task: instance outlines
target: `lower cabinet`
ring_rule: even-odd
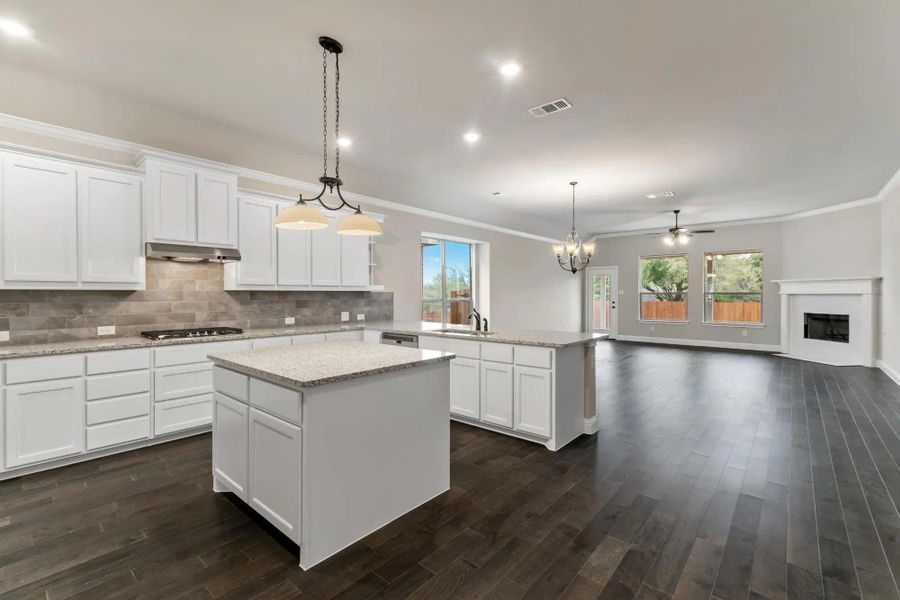
[[[154,432],[157,436],[211,424],[212,420],[212,393],[160,402],[156,402],[154,406]]]
[[[12,468],[80,453],[84,451],[84,381],[81,377],[10,386],[6,388],[5,407],[6,468]]]
[[[514,428],[519,431],[548,438],[551,436],[551,416],[552,372],[545,369],[517,366],[513,368],[514,380]]]
[[[247,490],[248,476],[248,440],[249,406],[220,393],[214,393],[213,466],[215,476],[244,501],[248,500]]]
[[[481,408],[480,419],[484,422],[509,428],[513,428],[513,365],[484,361],[481,364]]]
[[[249,408],[249,504],[289,538],[299,543],[300,537],[300,496],[301,432],[300,428],[258,410]]]
[[[88,451],[148,438],[150,434],[150,417],[150,415],[86,427],[86,447]]]
[[[472,359],[456,358],[450,362],[450,413],[475,419],[480,419],[480,387],[479,383],[480,377],[480,361]]]

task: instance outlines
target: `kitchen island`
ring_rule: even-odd
[[[449,489],[449,378],[452,353],[354,342],[325,342],[209,355],[214,364],[213,485],[216,492],[233,492],[300,547],[300,567],[307,569],[425,502]]]

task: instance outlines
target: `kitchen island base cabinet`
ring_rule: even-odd
[[[214,490],[233,492],[300,546],[300,567],[308,569],[420,505],[449,489],[449,362],[443,362],[320,385],[296,391],[216,365],[216,415],[214,425]],[[284,397],[292,394],[298,406],[299,426],[271,413],[271,406],[283,406]],[[227,396],[226,388],[238,396],[248,389],[246,401]]]

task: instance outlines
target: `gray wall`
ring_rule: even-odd
[[[885,366],[894,373],[895,377],[900,377],[900,305],[900,185],[896,185],[884,200],[881,207],[882,262],[883,284],[882,307],[882,360]]]
[[[195,264],[147,261],[147,283],[145,291],[82,291],[0,290],[0,330],[10,329],[11,344],[41,343],[96,338],[98,326],[116,325],[116,336],[133,336],[144,330],[181,328],[201,326],[232,326],[244,328],[284,328],[284,317],[296,317],[296,325],[317,325],[339,323],[341,311],[349,311],[353,320],[358,313],[365,313],[367,321],[388,320],[393,316],[393,295],[388,292],[305,292],[223,291],[223,264]]]

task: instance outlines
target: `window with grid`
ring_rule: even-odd
[[[705,252],[704,295],[704,322],[711,323],[758,324],[762,323],[763,260],[763,252],[755,251]]]
[[[640,257],[640,319],[651,321],[688,321],[688,291],[689,271],[687,254]]]
[[[473,264],[474,244],[431,237],[422,237],[421,243],[422,302],[421,321],[434,322],[446,325],[467,324],[473,307]]]

